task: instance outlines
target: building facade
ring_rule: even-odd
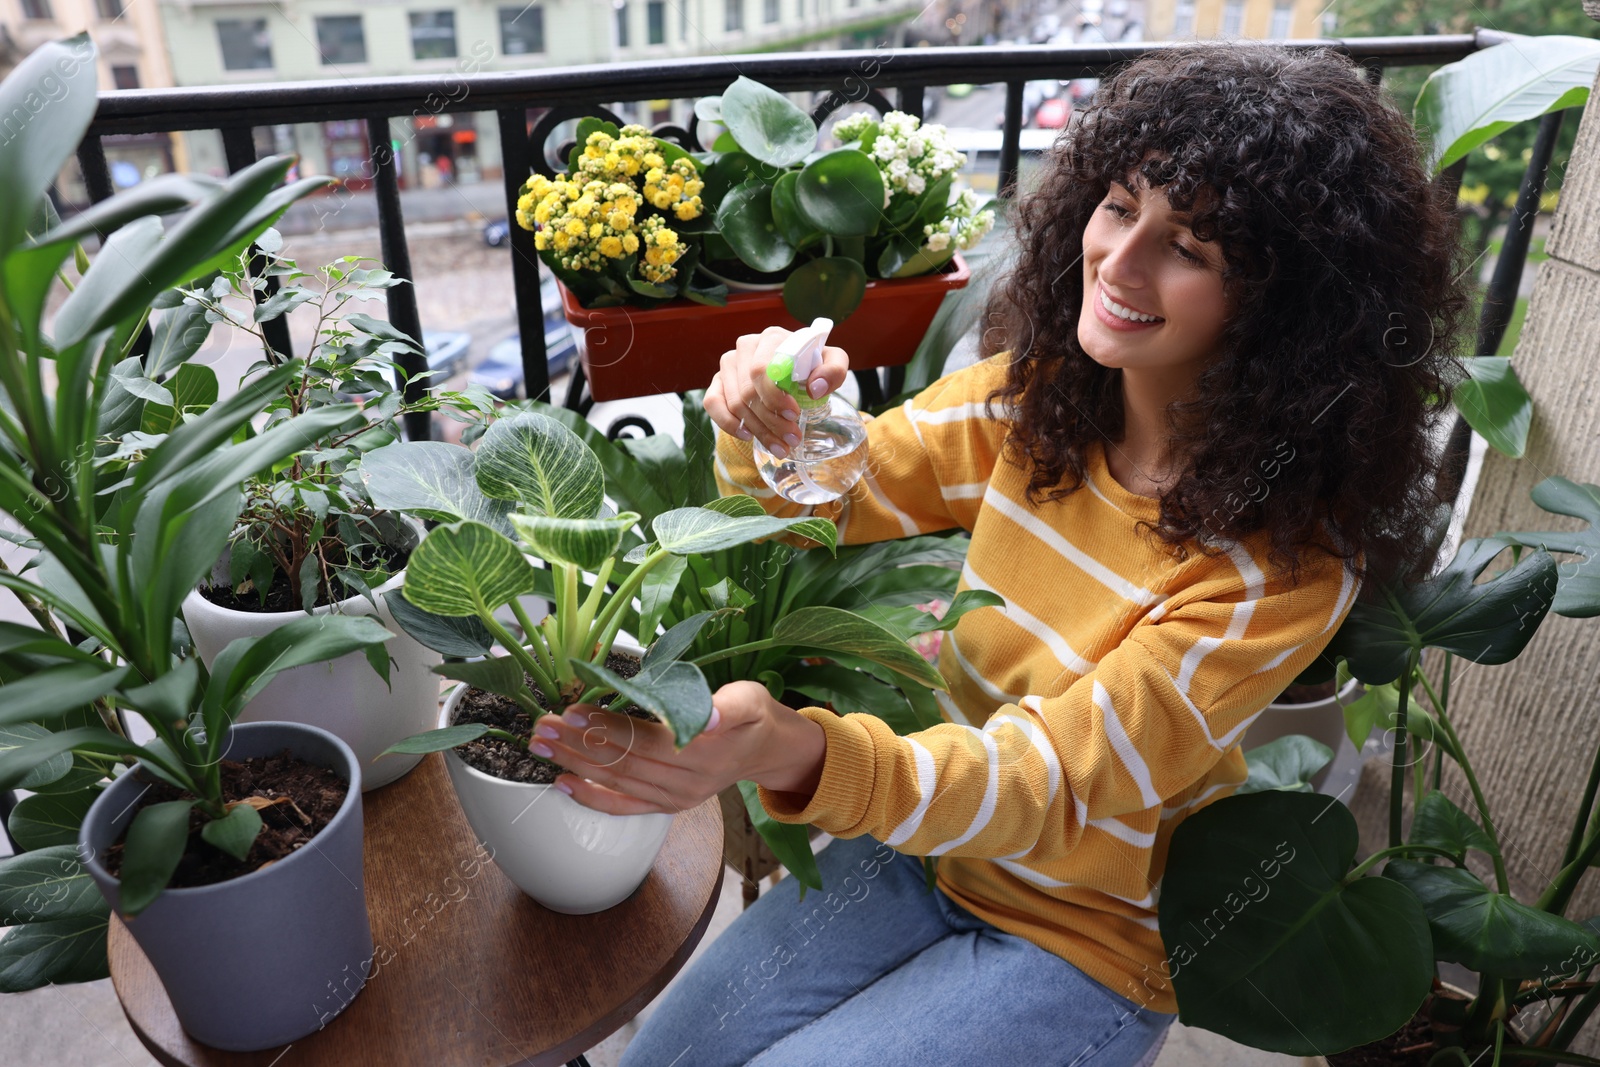
[[[1213,39],[1217,38],[1302,39],[1330,36],[1334,31],[1334,8],[1324,0],[1147,0],[1147,36],[1151,39]]]
[[[718,53],[842,46],[914,16],[923,6],[915,0],[517,0],[290,0],[281,4],[230,0],[159,0],[177,86],[430,74],[444,75],[550,66],[579,66]],[[439,111],[392,119],[391,138],[397,149],[402,184],[412,188],[500,179],[498,128],[488,113],[444,112],[447,81]],[[258,152],[299,152],[305,172],[330,174],[357,189],[372,180],[364,122],[338,121],[257,128]],[[626,121],[688,121],[691,102],[659,100],[618,106]],[[220,175],[226,171],[220,135],[199,130],[189,136],[193,170]]]
[[[159,11],[145,0],[0,0],[0,77],[10,72],[23,57],[47,42],[70,37],[87,30],[96,48],[97,81],[101,91],[168,87],[174,84]],[[186,141],[181,134],[151,133],[107,137],[104,142],[114,187],[125,188],[159,173],[189,169]],[[88,200],[74,162],[65,169],[58,189],[64,202],[81,203]]]

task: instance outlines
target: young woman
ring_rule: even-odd
[[[972,536],[960,587],[996,590],[1007,604],[966,614],[942,645],[945,724],[900,737],[876,716],[783,707],[753,680],[719,689],[712,727],[678,753],[669,733],[583,705],[568,712],[579,726],[551,728],[546,750],[574,773],[560,780],[582,804],[617,813],[689,809],[737,780],[754,780],[773,819],[816,825],[836,838],[818,856],[826,891],[799,898],[793,877],[764,894],[675,984],[625,1052],[624,1067],[992,1064],[1123,1066],[1145,1060],[1177,1009],[1156,917],[1164,857],[1173,828],[1246,778],[1238,742],[1250,722],[1326,645],[1363,585],[1425,571],[1417,552],[1432,514],[1432,422],[1460,373],[1451,353],[1466,309],[1451,203],[1428,179],[1412,126],[1351,62],[1335,54],[1238,44],[1156,51],[1103,82],[1094,105],[1064,134],[1014,211],[1019,260],[992,297],[979,363],[950,374],[869,424],[869,472],[845,499],[815,508],[852,544],[962,527]],[[762,372],[786,330],[742,337],[707,390],[704,405],[719,428],[719,483],[782,515],[800,513],[761,484],[750,455],[752,435],[774,450],[793,444],[797,408]],[[849,354],[830,348],[814,396],[843,384]],[[938,856],[936,888],[926,889],[920,856]]]

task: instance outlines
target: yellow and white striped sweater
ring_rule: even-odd
[[[1252,720],[1327,644],[1355,598],[1357,583],[1349,569],[1321,553],[1307,552],[1299,585],[1267,577],[1264,533],[1212,558],[1195,552],[1183,563],[1135,524],[1158,517],[1157,500],[1133,494],[1110,477],[1101,448],[1090,449],[1087,485],[1058,501],[1031,507],[1026,498],[1027,473],[1000,456],[1008,422],[984,416],[984,399],[1004,380],[1008,352],[942,377],[903,406],[869,422],[869,472],[846,498],[810,510],[837,522],[842,543],[865,543],[960,527],[972,534],[959,588],[993,589],[1007,605],[968,612],[943,641],[938,668],[950,687],[940,698],[947,723],[899,737],[877,716],[799,709],[826,730],[826,755],[819,785],[813,797],[759,790],[762,805],[779,822],[815,824],[835,837],[871,836],[906,854],[938,856],[939,887],[971,913],[1066,959],[1108,988],[1154,1011],[1177,1011],[1155,915],[1169,834],[1185,816],[1230,793],[1247,775],[1237,743]],[[776,515],[808,512],[770,492],[756,472],[749,443],[719,432],[716,475],[723,494],[748,493]]]

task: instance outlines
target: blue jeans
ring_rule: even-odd
[[[921,861],[863,836],[833,841],[817,855],[826,892],[809,891],[802,903],[797,879],[787,876],[743,912],[673,985],[627,1047],[618,1067],[891,1067],[1010,1064],[1026,1067],[1134,1067],[1176,1016],[1140,1007],[1093,980],[1069,962],[969,914],[936,887],[928,893]]]

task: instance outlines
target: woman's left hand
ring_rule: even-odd
[[[555,783],[581,804],[610,814],[671,813],[692,809],[739,780],[751,780],[785,789],[815,778],[825,747],[821,727],[773,699],[761,683],[741,681],[722,686],[713,696],[713,717],[707,727],[680,750],[675,749],[673,729],[660,721],[647,721],[587,704],[571,705],[562,716],[546,715],[538,721],[532,743],[547,746],[544,755],[573,773],[561,775]]]

